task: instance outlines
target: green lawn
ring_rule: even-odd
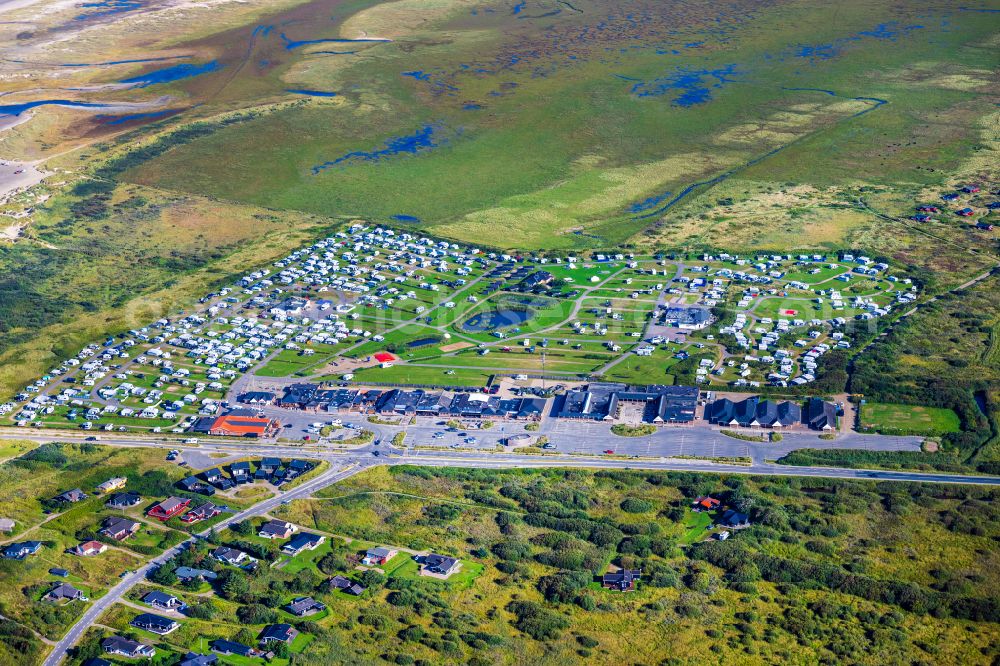
[[[490,370],[466,369],[455,369],[417,366],[405,364],[397,364],[390,368],[383,369],[378,367],[363,369],[355,372],[354,382],[387,382],[394,383],[440,385],[473,386],[485,386],[489,378],[493,374]]]
[[[470,587],[475,579],[482,573],[484,568],[483,564],[462,559],[461,569],[446,580],[443,580],[429,576],[421,576],[419,572],[420,566],[411,556],[406,562],[393,570],[390,577],[399,579],[425,581],[434,584],[440,584],[455,589],[464,589]]]
[[[683,535],[680,539],[681,543],[692,544],[704,540],[707,534],[708,526],[712,524],[712,514],[708,512],[696,512],[688,509],[683,523],[684,531]]]
[[[906,432],[917,434],[938,435],[959,431],[961,424],[958,416],[952,409],[935,407],[884,403],[866,403],[861,408],[861,425],[885,433]]]
[[[37,447],[39,443],[25,440],[23,441],[10,440],[0,441],[0,462],[19,456]]]

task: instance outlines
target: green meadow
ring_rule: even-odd
[[[387,221],[400,214],[421,219],[420,226],[443,236],[496,246],[541,249],[607,247],[623,242],[662,218],[651,201],[733,172],[766,180],[837,184],[861,180],[881,183],[938,181],[942,168],[954,168],[977,139],[975,120],[989,109],[980,102],[978,78],[993,59],[983,44],[993,28],[991,21],[971,12],[923,15],[917,5],[887,6],[852,1],[825,8],[788,5],[740,13],[730,5],[700,4],[689,15],[665,6],[643,26],[625,25],[606,3],[586,2],[584,12],[528,22],[497,9],[490,31],[479,30],[464,8],[435,14],[429,23],[399,42],[366,47],[365,58],[324,71],[322,63],[285,69],[343,94],[333,102],[320,100],[265,114],[180,146],[125,173],[129,181],[278,208]],[[657,28],[685,18],[692,49],[671,42]],[[605,16],[618,35],[571,39]],[[921,123],[932,117],[952,128],[932,141],[922,136]],[[729,35],[720,41],[700,23],[717,12]],[[451,36],[448,45],[413,46],[443,32]],[[916,61],[941,74],[936,84],[911,66]],[[218,160],[216,156],[239,144],[239,159]],[[707,194],[708,185],[695,189],[681,204]],[[602,53],[622,44],[629,46],[613,57]],[[643,10],[637,1],[621,8]]]

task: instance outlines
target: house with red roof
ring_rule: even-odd
[[[184,511],[190,504],[191,500],[177,497],[170,497],[152,507],[147,514],[150,517],[163,521],[168,520]]]
[[[706,496],[697,498],[693,503],[692,507],[694,511],[710,511],[718,509],[721,505],[721,501],[715,498]]]
[[[245,416],[231,414],[218,417],[208,428],[208,434],[219,436],[262,438],[273,436],[281,426],[279,421],[265,417]]]

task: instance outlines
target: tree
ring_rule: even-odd
[[[256,641],[255,635],[246,627],[242,627],[232,638],[233,641],[242,644],[252,646]]]
[[[178,579],[172,567],[165,564],[158,567],[149,573],[148,577],[150,581],[160,585],[169,586],[175,585]]]
[[[732,508],[741,513],[749,514],[755,504],[755,498],[750,494],[741,488],[737,488],[728,493],[727,502]]]
[[[241,536],[249,536],[253,534],[254,530],[253,525],[247,520],[243,520],[230,525],[230,529],[235,533]]]
[[[384,585],[387,577],[382,573],[373,569],[369,569],[361,573],[359,580],[364,587],[372,589],[377,589]]]
[[[209,620],[215,616],[216,612],[215,606],[209,601],[205,601],[194,604],[185,611],[188,616],[196,619]]]
[[[222,597],[228,600],[241,600],[249,596],[250,592],[250,583],[245,573],[238,570],[227,570],[222,575],[222,580],[220,588]]]
[[[252,604],[239,607],[236,614],[238,619],[243,623],[248,625],[267,624],[277,622],[278,616],[276,611],[260,604]]]
[[[331,574],[340,571],[346,570],[348,566],[347,560],[343,553],[331,552],[321,558],[317,564],[318,569],[324,573]]]
[[[552,640],[559,637],[562,630],[569,626],[569,621],[563,616],[545,608],[539,603],[528,601],[514,601],[508,605],[507,609],[516,616],[514,624],[517,629],[537,640]]]
[[[654,508],[651,502],[639,498],[629,497],[621,502],[621,509],[628,513],[646,513],[650,511]]]
[[[584,589],[591,582],[592,577],[588,572],[580,571],[562,571],[556,574],[544,576],[539,580],[538,589],[548,601],[555,603],[565,603],[575,600],[580,590]]]
[[[511,561],[520,561],[525,559],[530,556],[531,550],[530,545],[526,542],[515,540],[506,540],[493,545],[492,550],[495,555],[502,560]]]

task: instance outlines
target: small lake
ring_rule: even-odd
[[[406,345],[410,348],[415,348],[432,345],[440,342],[440,338],[434,337],[428,337],[411,341]]]
[[[532,318],[532,312],[526,309],[502,308],[479,313],[462,323],[461,328],[468,332],[486,332],[522,324]]]
[[[52,105],[73,108],[83,108],[100,109],[107,108],[112,105],[104,103],[93,103],[68,100],[51,99],[49,100],[40,100],[4,105],[0,105],[0,115],[6,115],[17,116],[24,112],[41,106]]]

